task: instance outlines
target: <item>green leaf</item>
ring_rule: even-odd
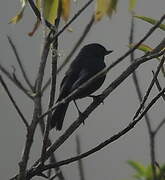
[[[141,44],[137,49],[142,51],[146,53],[151,51],[154,49],[149,46],[145,44]],[[164,77],[165,77],[165,69],[163,65],[161,68],[161,71]],[[131,44],[128,46],[131,47],[131,48],[135,46],[135,43]],[[162,61],[161,60],[158,56],[157,59],[158,61]]]
[[[138,162],[129,160],[128,163],[131,167],[135,169],[137,173],[141,176],[144,176],[145,174],[145,167],[141,164]]]
[[[129,11],[133,11],[135,9],[137,2],[137,0],[129,0]]]
[[[159,21],[152,18],[144,16],[140,16],[136,15],[133,17],[135,17],[142,20],[147,22],[153,25],[154,25]],[[159,27],[160,29],[165,31],[165,24],[160,24]]]
[[[139,47],[137,49],[142,51],[146,53],[152,51],[153,49],[147,45],[146,44],[143,44],[139,45]],[[128,46],[132,48],[137,44],[134,43],[132,44],[131,44]]]
[[[152,172],[152,168],[151,165],[148,165],[146,168],[146,174],[145,175],[147,180],[152,180],[153,178]]]
[[[56,20],[58,8],[59,0],[45,0],[44,9],[44,13],[46,20],[50,22],[52,24],[54,24],[55,18]]]

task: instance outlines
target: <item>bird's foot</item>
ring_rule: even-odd
[[[98,95],[90,95],[88,96],[93,98],[93,101],[97,101],[98,103],[98,101],[103,104],[104,104],[104,102],[102,98],[102,94]]]

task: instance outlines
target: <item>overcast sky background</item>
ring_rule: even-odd
[[[77,154],[76,153],[75,135],[79,133],[82,143],[82,153],[97,145],[123,128],[130,122],[139,104],[133,82],[131,76],[126,80],[105,100],[104,105],[100,105],[89,117],[86,121],[85,125],[80,127],[57,151],[56,156],[59,161]],[[149,140],[144,118],[135,128],[117,141],[102,150],[83,160],[86,180],[112,179],[117,180],[130,179],[133,172],[130,167],[126,164],[126,160],[134,160],[148,165],[150,161],[149,150]],[[27,33],[31,31],[35,20],[34,16],[30,8],[25,9],[25,17],[19,24],[15,25],[8,24],[10,18],[18,12],[20,7],[19,0],[6,0],[0,2],[0,15],[1,19],[0,30],[0,62],[10,71],[12,71],[12,66],[16,66],[16,74],[20,79],[20,72],[14,55],[7,40],[6,35],[10,35],[13,39],[19,52],[21,58],[27,70],[31,81],[34,82],[40,59],[42,39],[42,31],[37,31],[34,37],[28,37]],[[26,131],[23,124],[12,105],[4,90],[0,87],[0,118],[1,122],[0,129],[0,141],[1,145],[0,152],[0,179],[8,179],[16,173],[18,169],[18,165],[24,145]],[[95,24],[82,45],[95,42],[102,44],[108,49],[113,49],[114,53],[106,58],[106,64],[108,65],[127,51],[131,17],[128,11],[128,1],[124,0],[119,2],[116,15],[115,13],[110,20],[107,16],[101,21]],[[84,13],[70,26],[74,31],[71,33],[66,31],[59,37],[59,50],[62,55],[59,61],[59,65],[63,61],[74,45],[83,31],[85,26],[89,20],[94,9],[94,3],[84,11]],[[165,0],[138,0],[137,6],[135,12],[140,15],[149,16],[158,19],[165,13]],[[33,108],[32,102],[3,75],[6,82],[21,109],[30,122]],[[139,68],[138,72],[140,83],[144,93],[152,78],[152,70],[156,70],[157,61],[153,60]],[[77,111],[71,102],[65,119],[63,131],[61,132],[51,131],[52,141],[57,139],[64,131],[77,117]],[[164,128],[162,128],[157,137],[156,148],[157,161],[161,164],[165,161],[164,151],[165,147]],[[109,73],[103,86],[97,93],[106,88],[129,64],[129,58],[127,58],[116,68]],[[157,124],[164,118],[164,103],[162,99],[155,105],[150,114],[153,126]],[[135,20],[135,41],[139,41],[152,26],[140,20]],[[38,128],[35,136],[29,164],[39,157],[41,145],[41,136]],[[76,162],[72,164],[62,167],[62,169],[67,180],[72,179],[78,179],[79,175]],[[163,38],[165,34],[162,30],[156,30],[154,33],[145,43],[154,48]],[[92,99],[85,98],[78,102],[82,110],[86,108]],[[72,15],[88,0],[78,1],[72,8]],[[44,81],[50,76],[50,60],[49,58],[46,70],[46,75]],[[43,103],[44,112],[47,108],[48,98],[46,94]],[[58,86],[63,77],[66,67],[58,77]],[[143,53],[136,51],[136,57],[140,57]],[[152,95],[156,95],[157,91],[155,87]],[[163,79],[160,75],[161,84],[165,84]],[[64,26],[63,22],[60,27]]]

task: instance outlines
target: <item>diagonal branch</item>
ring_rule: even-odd
[[[0,64],[0,70],[5,74],[7,78],[11,80],[12,83],[13,81],[14,86],[15,84],[17,88],[21,90],[23,90],[21,91],[25,93],[23,94],[26,94],[30,99],[34,99],[33,98],[30,94],[29,92],[28,94],[28,90],[21,84],[22,83],[18,81],[18,78],[17,80],[13,78],[11,74]]]
[[[140,105],[140,106],[135,114],[134,119],[137,117],[144,106],[145,103],[150,93],[152,88],[159,73],[161,68],[163,65],[165,61],[165,55],[163,55],[163,58],[162,58],[160,63],[158,67],[157,68],[157,69],[151,82],[149,87],[148,88],[144,97]]]
[[[78,11],[66,25],[57,33],[56,34],[54,37],[55,38],[51,40],[53,41],[59,36],[66,30],[66,27],[67,29],[69,25],[78,18],[81,14],[94,0],[90,0]]]
[[[18,106],[15,101],[8,88],[6,84],[0,74],[0,81],[2,85],[10,99],[17,112],[21,118],[23,122],[27,129],[28,131],[29,125],[23,114]]]
[[[160,92],[162,89],[162,88],[159,82],[157,77],[156,76],[155,82],[156,86]],[[165,95],[163,93],[162,97],[165,102]],[[153,76],[155,74],[153,70],[152,73],[153,71]]]
[[[25,71],[25,69],[22,63],[17,50],[15,44],[13,42],[12,38],[9,36],[7,36],[8,41],[15,55],[17,61],[21,70],[23,76],[25,80],[25,81],[33,92],[34,88],[31,83]]]

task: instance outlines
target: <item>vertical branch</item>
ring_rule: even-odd
[[[54,42],[53,40],[52,49],[52,70],[51,74],[52,72],[51,81],[51,87],[49,99],[49,103],[48,108],[51,108],[53,106],[55,97],[56,83],[57,61],[58,55],[57,51],[58,47],[58,38],[56,38]],[[50,112],[48,115],[47,119],[46,126],[44,133],[43,144],[41,155],[42,163],[44,163],[45,157],[45,153],[48,146],[47,142],[48,144],[49,130],[50,130],[49,126],[52,113]],[[60,23],[61,7],[61,0],[60,2],[58,11],[58,15],[56,21],[55,19],[55,24],[56,30],[57,31],[53,32],[53,35],[57,33],[59,24]]]
[[[78,161],[78,165],[80,176],[80,180],[85,180],[84,170],[83,166],[82,159],[79,159]],[[81,153],[81,145],[79,136],[77,134],[76,138],[77,150],[77,155],[80,155]]]
[[[26,170],[30,152],[33,141],[33,139],[36,127],[38,122],[38,118],[41,114],[41,90],[44,74],[46,63],[49,51],[50,45],[50,33],[45,40],[41,57],[41,60],[37,76],[36,81],[36,95],[34,98],[34,107],[33,118],[28,130],[28,131],[25,144],[25,149],[24,147],[22,158],[19,164],[20,168],[19,173],[19,180],[25,180],[26,178]]]
[[[48,108],[51,108],[53,106],[55,98],[56,84],[57,67],[58,51],[58,38],[57,36],[54,42],[53,40],[52,49],[52,64],[51,87],[49,99],[49,103]],[[46,127],[45,128],[43,132],[43,137],[44,135],[43,141],[43,145],[41,155],[42,163],[44,163],[45,157],[45,153],[48,146],[51,145],[51,142],[49,138],[49,126],[51,118],[52,113],[50,112],[47,117]],[[61,12],[62,8],[61,0],[59,3],[57,19],[55,21],[55,32],[53,32],[54,35],[58,32],[58,28],[60,21]],[[62,172],[60,168],[58,166],[55,170],[56,174],[60,180],[64,180],[64,177]],[[55,163],[56,161],[56,159],[53,153],[50,158],[50,162]],[[51,175],[51,171],[50,174],[48,175]]]

